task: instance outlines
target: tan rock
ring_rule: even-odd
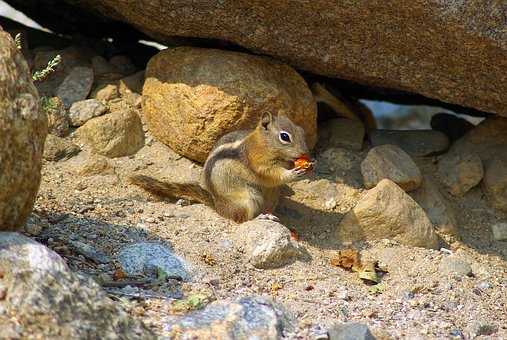
[[[483,182],[483,188],[492,206],[499,210],[507,212],[507,158],[496,158],[487,165]]]
[[[112,158],[131,155],[135,153],[144,146],[144,134],[141,121],[136,112],[131,110],[118,111],[99,117],[90,120],[76,131],[78,138],[85,144],[90,147],[92,152],[98,154]]]
[[[106,102],[117,98],[121,95],[119,93],[118,86],[115,84],[108,83],[104,83],[102,84],[96,85],[96,86],[92,91],[90,95],[90,97],[98,100],[102,102]]]
[[[119,80],[119,92],[123,95],[127,93],[136,93],[141,94],[143,88],[145,75],[145,71],[142,70]]]
[[[150,131],[155,137],[179,153],[193,160],[203,162],[216,140],[226,133],[234,130],[255,127],[262,112],[269,111],[275,114],[280,111],[284,112],[297,124],[301,125],[306,131],[308,144],[310,148],[316,144],[316,104],[307,85],[301,76],[287,65],[266,58],[235,52],[198,48],[179,47],[162,51],[150,60],[146,70],[146,78],[143,90],[143,112]]]
[[[389,179],[399,185],[403,190],[408,191],[417,189],[422,184],[422,176],[420,170],[408,154],[398,147],[394,145],[383,145],[372,148],[368,153],[366,157],[361,164],[361,171],[363,178],[364,184],[366,188],[372,188],[383,179]]]
[[[422,208],[407,194],[393,182],[387,179],[383,179],[361,199],[357,205],[344,216],[337,230],[337,236],[341,242],[350,241],[384,239],[393,239],[405,245],[430,248],[436,249],[440,243],[434,231],[433,226]]]
[[[38,93],[32,82],[30,71],[24,58],[17,49],[12,38],[0,28],[0,230],[15,230],[23,227],[32,209],[39,188],[41,172],[41,163],[45,140],[48,128],[47,116],[39,107],[39,98]]]
[[[98,155],[91,155],[79,169],[77,172],[80,175],[85,177],[99,175],[110,175],[115,174],[114,168],[110,161],[105,157]]]
[[[60,137],[64,137],[68,135],[70,131],[70,123],[68,115],[63,103],[60,98],[56,97],[44,99],[42,101],[42,109],[46,112],[48,117],[48,121],[49,133]]]
[[[80,148],[69,140],[56,136],[52,135],[48,135],[46,139],[43,156],[45,160],[52,161],[57,161],[70,158],[74,156],[80,152]]]
[[[451,194],[455,196],[462,196],[482,180],[484,173],[481,158],[473,152],[455,149],[444,155],[439,161],[438,166],[438,170],[441,180]]]

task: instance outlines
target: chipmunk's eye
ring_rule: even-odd
[[[279,134],[279,138],[282,143],[285,144],[291,143],[291,137],[289,133],[284,131],[281,131]]]

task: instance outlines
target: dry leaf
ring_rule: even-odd
[[[354,249],[345,249],[339,251],[335,257],[331,259],[331,265],[339,267],[350,270],[360,267],[361,263],[360,262],[359,252]]]
[[[279,283],[273,283],[271,286],[271,292],[272,294],[276,294],[277,291],[282,289],[283,287],[283,285]]]

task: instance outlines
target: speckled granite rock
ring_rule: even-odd
[[[39,110],[39,96],[32,82],[30,73],[25,60],[16,47],[10,36],[0,28],[0,189],[0,230],[13,230],[22,227],[31,211],[39,188],[42,155],[48,128],[47,116]]]

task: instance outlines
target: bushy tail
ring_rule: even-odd
[[[199,202],[211,207],[214,206],[212,198],[210,194],[197,183],[179,183],[163,182],[147,176],[141,175],[136,175],[129,178],[130,182],[146,190],[147,191],[159,196],[177,199],[184,199],[193,202]]]

